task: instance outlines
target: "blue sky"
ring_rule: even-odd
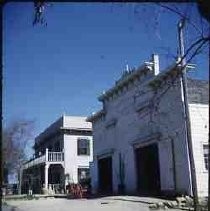
[[[9,3],[4,7],[3,20],[3,109],[4,124],[9,123],[13,119],[18,118],[35,119],[35,125],[34,135],[37,135],[64,113],[68,115],[77,115],[88,116],[93,112],[99,110],[101,106],[97,99],[103,90],[109,89],[120,76],[126,65],[126,60],[130,67],[136,67],[142,64],[143,61],[149,60],[152,53],[159,53],[162,69],[174,59],[166,56],[162,48],[169,48],[174,53],[177,48],[177,30],[176,25],[178,20],[177,16],[171,13],[161,13],[159,20],[159,26],[156,30],[152,25],[153,20],[150,15],[141,12],[137,14],[134,11],[135,7],[131,4],[79,3],[53,3],[53,6],[48,6],[46,12],[45,17],[48,23],[47,27],[38,25],[34,27],[32,26],[33,16],[33,3]],[[206,79],[208,78],[208,55],[200,55],[193,61],[197,63],[196,71],[190,73],[191,77]],[[186,31],[186,42],[190,42],[190,38],[191,31]]]

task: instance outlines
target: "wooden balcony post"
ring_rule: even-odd
[[[49,164],[46,163],[45,166],[45,189],[48,189],[48,174]]]
[[[48,163],[48,148],[46,148],[46,160]]]
[[[64,147],[62,150],[62,161],[64,161]]]

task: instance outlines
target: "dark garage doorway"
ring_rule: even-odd
[[[159,161],[158,148],[157,144],[151,144],[151,145],[143,147],[138,148],[135,150],[136,160],[137,183],[137,185],[138,193],[142,195],[159,195],[160,193],[160,178]]]
[[[103,194],[108,194],[112,193],[112,156],[104,158],[98,160],[98,172],[99,192]]]

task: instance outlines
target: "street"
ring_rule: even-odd
[[[3,207],[2,211],[67,211],[71,210],[76,211],[84,211],[88,210],[95,211],[101,210],[106,211],[110,210],[115,211],[124,211],[122,210],[131,211],[149,211],[149,205],[152,203],[161,202],[165,200],[154,198],[139,197],[129,196],[116,196],[114,197],[106,197],[94,199],[76,199],[54,198],[48,198],[44,199],[44,198],[36,200],[15,200],[7,201],[8,207]],[[180,209],[173,209],[173,211],[177,211]]]

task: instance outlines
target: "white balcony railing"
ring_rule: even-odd
[[[32,166],[40,164],[45,162],[46,160],[46,155],[43,155],[39,157],[27,162],[23,165],[23,168],[26,169],[32,167]]]
[[[48,155],[48,161],[51,162],[57,162],[64,161],[64,153],[62,152],[49,152]]]
[[[27,162],[23,165],[23,169],[26,169],[39,164],[49,162],[49,163],[62,162],[64,161],[64,152],[48,152],[48,149],[46,149],[46,153],[43,155]]]

